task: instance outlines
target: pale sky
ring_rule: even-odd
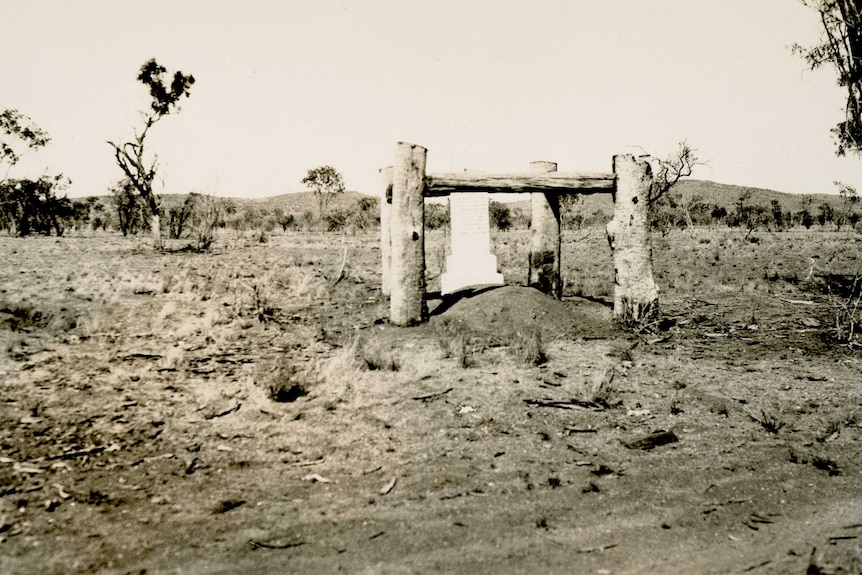
[[[236,197],[263,197],[305,189],[300,182],[310,168],[330,164],[342,173],[348,189],[379,195],[378,169],[391,164],[397,140],[428,147],[428,173],[471,169],[489,172],[527,171],[530,160],[557,161],[560,171],[609,171],[613,154],[635,151],[664,157],[684,138],[710,164],[695,171],[696,178],[798,193],[833,193],[835,179],[862,189],[862,158],[836,158],[830,130],[842,117],[843,95],[830,68],[812,72],[789,50],[792,43],[813,44],[819,36],[817,15],[793,0],[247,0],[233,2],[212,0],[0,0],[4,24],[0,42],[0,108],[18,108],[52,136],[53,142],[14,169],[9,177],[37,176],[45,168],[71,177],[70,197],[103,194],[121,175],[106,141],[130,139],[150,96],[136,78],[140,66],[152,57],[167,68],[193,74],[197,80],[178,115],[166,117],[151,130],[150,145],[160,156],[165,193],[203,192]]]

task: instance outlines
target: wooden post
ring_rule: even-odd
[[[648,228],[648,201],[653,178],[648,156],[635,157],[629,154],[613,156],[613,170],[615,175],[614,202],[614,216],[607,226],[608,240],[613,251],[614,270],[615,274],[614,311],[614,320],[627,325],[640,325],[656,319],[659,313],[658,290],[653,276],[651,243]]]
[[[561,262],[561,240],[559,198],[557,194],[551,193],[532,192],[531,197],[531,236],[530,241],[528,285],[560,299],[562,295]],[[530,163],[531,173],[548,173],[557,171],[557,163],[538,161]]]
[[[381,254],[381,291],[384,296],[390,296],[391,276],[391,229],[390,224],[392,200],[393,167],[389,166],[380,170],[384,193],[380,206]]]
[[[400,142],[396,144],[395,163],[393,167],[392,210],[390,219],[391,249],[390,320],[394,325],[405,326],[423,322],[427,317],[427,305],[425,299],[424,213],[424,181],[427,150],[420,146]]]

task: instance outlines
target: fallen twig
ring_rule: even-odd
[[[71,451],[47,457],[46,460],[69,459],[75,458],[83,456],[97,454],[105,451],[105,447],[101,446],[93,446],[79,450]]]
[[[577,549],[575,553],[580,553],[585,554],[583,553],[601,552],[613,548],[617,547],[618,544],[614,543],[596,547]]]
[[[204,418],[207,420],[225,416],[234,412],[238,411],[241,407],[241,403],[237,402],[236,404],[232,406],[221,411],[204,414]]]
[[[783,302],[792,304],[805,305],[816,305],[816,302],[809,300],[795,300],[783,298],[780,298]]]
[[[247,502],[244,500],[234,500],[230,499],[222,501],[217,504],[213,510],[213,514],[222,514],[241,506]]]
[[[645,437],[623,443],[627,448],[631,449],[650,450],[658,446],[676,442],[680,440],[679,439],[672,430],[668,431],[661,430],[650,434]]]
[[[833,536],[828,538],[829,542],[833,542],[843,540],[851,540],[859,538],[859,536],[857,535],[848,535],[844,536]]]
[[[397,477],[393,477],[391,481],[390,481],[380,490],[380,494],[382,495],[386,495],[391,492],[394,487],[395,486],[397,481]]]
[[[302,477],[302,481],[310,481],[313,483],[332,483],[333,481],[316,473],[312,473]]]
[[[249,543],[253,549],[272,549],[276,550],[293,548],[304,544],[304,541],[300,541],[284,543],[271,543],[260,541],[249,540]]]
[[[767,565],[771,563],[773,561],[769,560],[766,560],[762,562],[748,567],[743,570],[743,572],[748,572],[753,570]]]
[[[159,354],[141,353],[131,353],[126,355],[119,358],[124,361],[127,361],[135,359],[141,359],[154,360],[161,359],[163,356]]]
[[[703,506],[708,507],[722,506],[724,505],[733,504],[750,503],[753,501],[750,499],[734,499],[721,502],[716,502],[704,503]]]
[[[442,396],[452,391],[454,388],[450,387],[442,391],[413,397],[411,399],[419,401],[428,401]]]
[[[588,409],[601,409],[598,404],[590,401],[581,400],[572,398],[574,399],[557,400],[524,399],[524,402],[528,405],[540,407],[545,407],[567,409],[571,409],[578,407]]]
[[[303,467],[315,465],[319,464],[324,462],[324,457],[319,457],[318,459],[312,460],[303,461],[299,461],[289,464],[289,467]]]

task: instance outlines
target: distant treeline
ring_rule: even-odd
[[[723,226],[744,228],[749,234],[757,230],[780,231],[796,227],[831,229],[862,229],[862,210],[855,190],[844,185],[837,196],[795,196],[760,190],[700,182],[685,182],[688,186],[679,185],[651,206],[650,224],[653,230],[664,235],[672,230],[700,226]],[[315,209],[307,193],[291,194],[260,200],[218,198],[199,193],[161,196],[160,201],[160,218],[164,234],[173,239],[196,237],[202,226],[239,232],[316,231],[352,233],[379,228],[379,199],[352,192],[340,194],[323,216]],[[65,182],[46,177],[39,180],[8,180],[0,185],[0,226],[11,235],[61,235],[67,230],[105,230],[130,235],[149,233],[148,210],[132,188],[120,182],[108,196],[93,196],[79,199],[57,198],[57,191],[64,189]],[[613,205],[607,196],[564,196],[561,200],[561,221],[563,229],[570,231],[606,224],[612,217]],[[503,231],[530,228],[530,205],[528,201],[505,203],[491,200],[489,210],[491,227]],[[425,223],[428,230],[445,229],[449,226],[449,204],[428,202],[425,208]]]
[[[166,195],[159,198],[160,223],[166,236],[175,239],[192,237],[202,222],[214,228],[241,231],[303,231],[352,232],[379,228],[379,204],[378,199],[357,194],[342,200],[321,218],[317,210],[307,209],[295,212],[267,201],[261,201],[220,198],[198,193],[184,195]],[[49,179],[37,181],[10,180],[0,185],[0,227],[11,235],[62,235],[68,230],[114,231],[127,235],[150,233],[148,209],[133,188],[120,182],[109,196],[93,196],[77,199],[56,196],[57,187]]]

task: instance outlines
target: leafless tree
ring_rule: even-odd
[[[653,204],[659,200],[677,183],[682,179],[692,175],[694,167],[698,165],[705,165],[705,162],[700,161],[697,155],[697,150],[692,147],[684,140],[679,143],[676,151],[664,159],[657,159],[653,161],[654,182],[650,191],[649,204]]]

